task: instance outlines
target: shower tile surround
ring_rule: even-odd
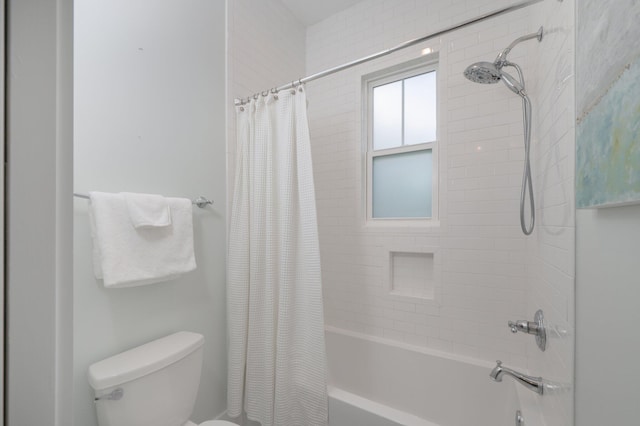
[[[544,309],[545,322],[549,328],[547,349],[544,353],[537,349],[534,340],[521,336],[527,342],[527,363],[531,374],[539,375],[559,386],[560,390],[538,398],[547,425],[574,425],[573,401],[575,326],[575,164],[575,73],[574,69],[575,35],[575,2],[566,0],[562,2],[546,1],[533,8],[533,22],[546,28],[542,44],[528,46],[531,58],[532,79],[529,91],[533,104],[532,170],[536,195],[537,229],[527,242],[527,287],[527,316],[531,316],[538,309]]]
[[[490,361],[501,359],[507,365],[561,381],[571,381],[573,345],[573,235],[574,231],[573,190],[572,63],[573,1],[549,1],[478,24],[358,67],[307,84],[321,250],[326,325],[341,329]],[[276,0],[261,2],[236,0],[228,2],[229,30],[228,90],[231,97],[250,94],[363,56],[516,1],[461,1],[365,0],[311,27],[306,29]],[[362,143],[361,76],[417,58],[425,46],[439,52],[440,89],[439,180],[439,225],[400,227],[364,226],[361,198]],[[490,61],[516,37],[535,31],[542,24],[547,31],[541,44],[531,41],[517,46],[508,57],[522,66],[533,105],[532,165],[538,217],[534,235],[525,238],[518,223],[518,206],[523,162],[521,100],[501,85],[478,85],[465,80],[461,71],[475,61]],[[434,296],[413,298],[392,293],[392,273],[404,278],[416,275],[409,262],[391,263],[393,253],[433,253]],[[505,324],[508,319],[528,319],[541,306],[550,323],[565,331],[565,339],[551,338],[547,352],[540,353],[529,336],[512,335]],[[540,400],[547,425],[572,424],[572,392],[560,397],[546,396]],[[228,197],[232,198],[235,160],[235,113],[230,105],[228,136]]]
[[[440,38],[308,84],[309,110],[315,173],[327,325],[416,345],[492,361],[498,358],[519,368],[526,367],[526,340],[512,335],[506,326],[506,320],[523,317],[526,312],[526,241],[518,223],[518,205],[523,161],[521,100],[502,86],[473,84],[464,78],[461,72],[471,63],[483,60],[490,61],[515,38],[532,31],[531,10],[526,9],[457,31]],[[361,146],[361,79],[363,75],[417,58],[426,46],[439,53],[439,198],[439,223],[432,226],[371,226],[364,223],[362,207]],[[507,4],[503,2],[486,2],[479,8],[467,8],[468,2],[364,1],[307,29],[307,75],[371,53]],[[439,295],[433,299],[403,296],[389,290],[392,275],[415,276],[409,264],[397,264],[389,275],[390,252],[418,253],[435,251],[438,255],[434,267]],[[532,73],[526,47],[518,46],[509,57],[521,65],[530,82]]]
[[[309,110],[316,183],[326,320],[328,326],[491,361],[499,360],[564,385],[573,381],[574,278],[574,176],[573,1],[549,1],[460,30],[392,55],[308,84]],[[362,154],[361,76],[417,58],[426,46],[439,53],[440,87],[439,122],[439,224],[435,226],[368,226],[363,219],[361,160]],[[461,1],[364,1],[307,29],[307,75],[383,49],[428,32],[510,3],[498,1],[469,4]],[[537,216],[536,231],[529,237],[523,236],[518,222],[521,174],[524,160],[521,100],[501,85],[477,85],[466,80],[461,72],[474,61],[490,61],[517,36],[536,31],[542,24],[546,30],[542,44],[531,40],[516,47],[508,57],[522,66],[533,106],[532,163]],[[433,300],[397,296],[390,291],[390,252],[438,252],[434,270],[439,297]],[[531,319],[538,308],[542,308],[552,329],[547,352],[540,352],[531,337],[512,334],[505,325],[508,319]],[[573,390],[538,399],[547,425],[573,424]],[[392,272],[411,276],[415,271],[397,272]]]

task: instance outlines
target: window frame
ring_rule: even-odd
[[[365,219],[365,224],[374,226],[389,225],[409,226],[413,225],[424,226],[439,226],[439,215],[438,190],[439,186],[438,171],[438,143],[440,139],[440,130],[441,110],[439,67],[438,56],[437,52],[421,58],[398,65],[367,75],[363,77],[363,117],[365,125],[365,138],[363,142],[364,154],[364,171],[363,175],[365,182],[363,189],[365,193],[364,201]],[[433,71],[436,71],[436,133],[435,140],[418,144],[375,150],[373,148],[373,91],[375,87],[403,80]],[[432,212],[431,217],[407,217],[377,218],[373,217],[373,159],[377,157],[426,150],[431,150],[432,160]],[[402,115],[404,121],[404,109]]]

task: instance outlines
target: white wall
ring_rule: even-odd
[[[640,205],[596,210],[578,210],[576,217],[577,269],[576,296],[576,424],[582,426],[593,426],[605,424],[637,424],[637,406],[638,398],[637,379],[640,375],[638,356],[640,352],[640,334],[636,326],[640,320],[639,298],[638,257],[640,250]],[[637,41],[640,36],[640,28],[637,24],[640,14],[640,3],[627,0],[604,1],[578,0],[576,13],[578,46],[582,47],[577,53],[576,71],[577,79],[577,119],[584,118],[592,108],[624,71],[626,65],[637,60],[640,50]]]
[[[490,361],[501,359],[507,366],[526,368],[526,339],[511,334],[506,326],[507,320],[527,317],[526,296],[526,239],[520,229],[518,210],[523,157],[521,100],[502,85],[479,85],[466,80],[462,71],[475,61],[490,61],[515,38],[533,31],[529,8],[460,30],[377,60],[308,84],[309,106],[321,249],[326,323],[331,326]],[[440,125],[439,148],[440,187],[440,226],[395,228],[363,226],[361,183],[361,76],[420,56],[426,46],[439,52]],[[510,3],[506,1],[469,2],[461,1],[398,1],[366,0],[311,27],[307,30],[307,72],[313,73],[390,47],[406,40],[421,36]],[[389,250],[437,251],[436,276],[440,276],[440,302],[434,303],[388,295],[387,271]],[[516,47],[509,58],[521,64],[527,76],[534,74],[526,48]]]
[[[227,106],[228,120],[228,198],[232,200],[236,159],[235,118],[234,98],[246,97],[265,90],[282,85],[305,76],[305,28],[279,0],[234,0],[228,2],[228,73],[227,86],[229,102]]]
[[[7,129],[6,140],[8,153],[7,204],[7,312],[5,406],[5,419],[8,425],[71,425],[71,303],[72,157],[72,1],[11,0],[7,2]]]
[[[638,276],[638,259],[640,235],[640,205],[598,210],[577,210],[577,271],[576,304],[577,329],[576,344],[576,426],[620,425],[637,423],[637,411],[638,395],[637,380],[640,375],[638,356],[640,352],[640,335],[637,328],[640,318],[639,302],[640,298],[640,280]]]
[[[534,62],[527,83],[533,104],[532,167],[536,205],[536,230],[527,240],[527,300],[524,318],[532,321],[535,310],[542,309],[544,313],[548,339],[546,352],[540,352],[532,336],[518,335],[513,337],[527,343],[527,364],[530,374],[542,377],[561,388],[537,398],[545,423],[549,426],[573,425],[573,387],[575,319],[574,306],[575,258],[575,191],[574,186],[575,152],[575,113],[574,36],[575,32],[574,1],[559,2],[554,0],[541,3],[533,8],[532,30],[544,25],[544,35],[541,43],[529,43],[527,47]]]
[[[142,287],[106,290],[93,276],[87,200],[75,199],[74,231],[74,425],[89,426],[96,424],[92,391],[87,383],[86,372],[90,364],[129,348],[180,330],[190,330],[205,335],[205,359],[199,394],[193,419],[199,422],[214,418],[226,408],[225,243],[226,188],[225,178],[225,2],[201,0],[142,0],[133,2],[126,0],[102,2],[76,0],[75,11],[75,192],[86,192],[90,190],[144,192],[192,198],[203,195],[214,200],[213,206],[203,210],[194,207],[195,246],[198,269],[176,280]]]

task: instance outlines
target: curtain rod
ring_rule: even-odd
[[[440,36],[452,31],[504,14],[541,2],[542,0],[526,0],[479,16],[462,22],[422,37],[406,41],[394,47],[347,63],[322,71],[275,88],[266,90],[265,92],[257,93],[246,98],[235,98],[233,103],[237,106],[249,102],[252,97],[257,99],[260,94],[264,96],[271,92],[275,92],[288,89],[338,72],[372,60],[385,56],[400,50],[420,43],[432,38]]]

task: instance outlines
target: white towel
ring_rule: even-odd
[[[134,227],[137,228],[162,227],[171,225],[171,217],[170,210],[167,199],[161,195],[130,193],[122,193],[125,199],[129,215]]]
[[[178,198],[167,198],[172,218],[172,226],[156,228],[133,228],[124,195],[98,192],[90,192],[90,211],[94,249],[94,271],[96,278],[103,279],[105,287],[128,287],[170,280],[195,269],[196,265],[193,244],[192,204],[190,200]]]

